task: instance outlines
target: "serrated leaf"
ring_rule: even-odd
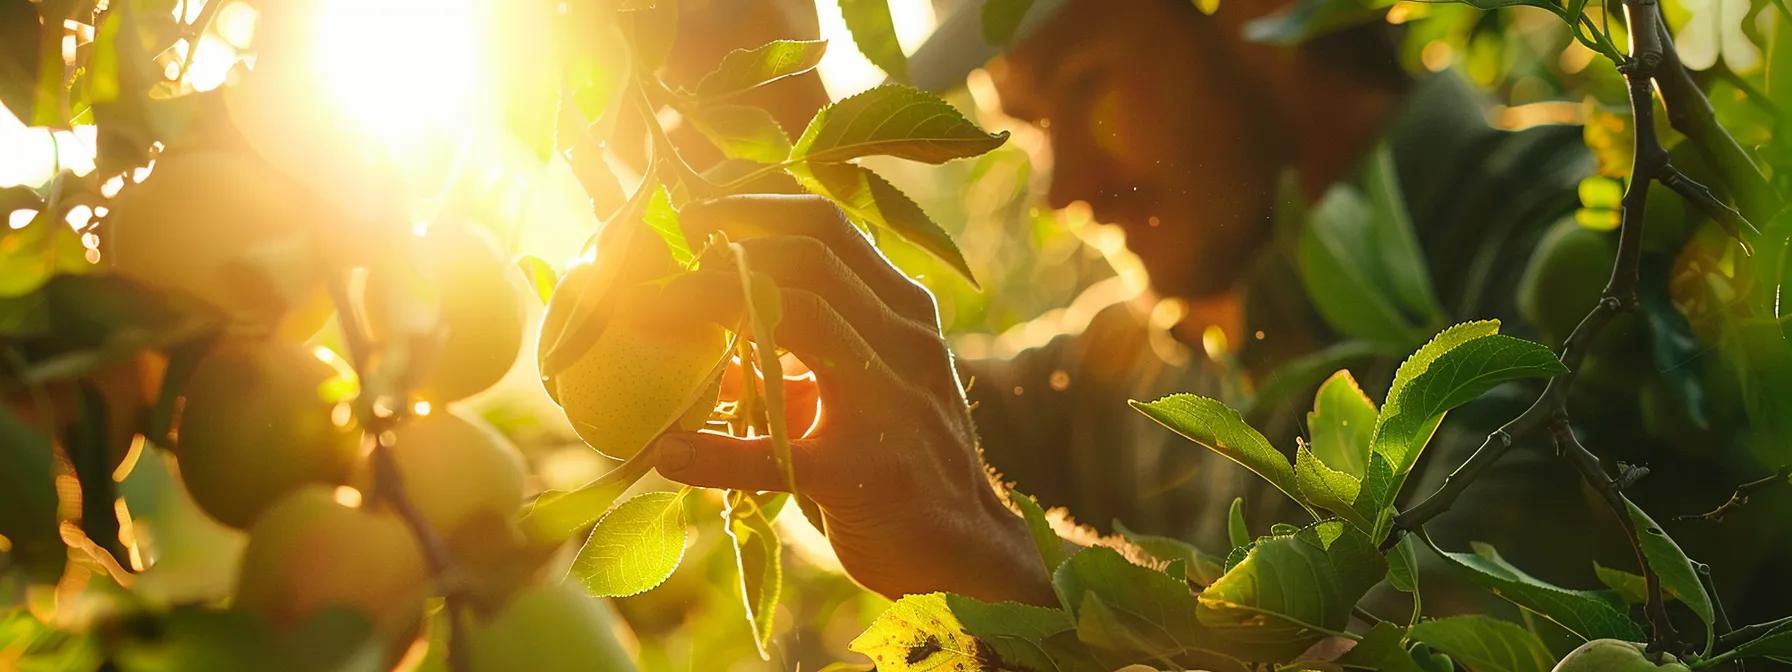
[[[1187,577],[1204,586],[1218,579],[1225,571],[1224,561],[1222,557],[1210,554],[1187,542],[1169,537],[1136,533],[1116,519],[1114,527],[1127,541],[1154,558],[1167,563],[1181,561],[1186,569]]]
[[[1387,456],[1397,477],[1408,473],[1447,411],[1473,400],[1499,384],[1514,380],[1558,375],[1568,371],[1551,350],[1541,344],[1503,335],[1487,335],[1465,341],[1437,354],[1424,370],[1391,395],[1380,416],[1371,445],[1373,451]]]
[[[1501,597],[1556,623],[1582,639],[1614,638],[1629,641],[1641,641],[1644,635],[1640,627],[1623,612],[1620,604],[1608,596],[1595,592],[1562,588],[1537,579],[1505,561],[1491,545],[1475,543],[1471,554],[1447,552],[1432,545],[1432,549],[1449,565],[1473,582]]]
[[[962,254],[950,237],[912,200],[876,173],[855,164],[808,164],[791,168],[791,173],[807,189],[830,200],[842,209],[849,218],[862,227],[892,232],[945,262],[975,286],[977,282]]]
[[[788,496],[784,493],[758,495],[739,491],[731,491],[726,495],[723,515],[725,532],[733,543],[740,588],[746,615],[753,632],[755,644],[762,660],[770,660],[768,647],[773,633],[775,610],[781,596],[782,580],[781,544],[767,512],[781,506]]]
[[[744,92],[783,79],[810,71],[821,61],[828,44],[826,40],[776,40],[752,49],[735,49],[725,56],[717,68],[703,77],[692,92],[696,95],[709,99],[718,99]]]
[[[1705,625],[1707,645],[1711,643],[1714,636],[1715,612],[1713,603],[1691,561],[1673,539],[1645,512],[1627,497],[1623,497],[1630,517],[1637,530],[1639,542],[1648,565],[1657,575],[1663,592],[1677,598],[1697,615]]]
[[[789,140],[783,129],[767,110],[758,107],[742,105],[711,105],[692,110],[684,117],[727,157],[771,164],[784,161],[792,148]]]
[[[679,224],[678,213],[672,205],[670,193],[665,186],[660,186],[652,194],[645,206],[642,216],[643,221],[665,244],[673,261],[679,269],[688,270],[694,265],[695,256],[685,235]]]
[[[542,493],[528,508],[521,521],[522,528],[531,538],[550,541],[561,541],[569,538],[580,529],[600,519],[615,501],[631,484],[626,481],[600,479],[572,491],[552,490]]]
[[[1007,45],[1013,38],[1020,24],[1033,4],[1033,0],[985,0],[980,14],[980,26],[983,40],[991,45],[1000,46]]]
[[[1029,535],[1049,576],[1064,559],[1064,541],[1054,532],[1041,507],[1033,497],[1017,492],[1009,492],[1009,498],[1020,511],[1029,531]]]
[[[1293,469],[1286,458],[1272,447],[1266,438],[1248,425],[1236,411],[1216,400],[1189,394],[1173,394],[1151,402],[1127,401],[1132,407],[1160,424],[1197,443],[1248,468],[1297,501],[1304,501],[1300,496]]]
[[[1367,535],[1338,521],[1326,521],[1303,529],[1296,534],[1258,539],[1243,560],[1199,594],[1197,616],[1202,625],[1226,640],[1296,655],[1321,637],[1344,631],[1353,605],[1385,575],[1386,564]]]
[[[1312,411],[1305,416],[1312,438],[1311,451],[1326,466],[1360,479],[1365,472],[1372,437],[1378,413],[1374,402],[1366,395],[1348,370],[1340,369],[1324,381],[1316,393]]]
[[[598,523],[573,562],[570,575],[577,580],[594,596],[617,597],[639,594],[658,586],[670,576],[682,559],[686,544],[687,530],[682,492],[648,492],[627,500],[604,516]]]
[[[1102,644],[1100,640],[1128,642],[1134,651],[1148,655],[1169,655],[1193,648],[1206,648],[1209,639],[1196,618],[1196,602],[1186,583],[1154,570],[1133,564],[1112,548],[1090,547],[1077,552],[1065,561],[1053,575],[1053,584],[1061,602],[1075,608],[1080,639],[1093,644]],[[1099,632],[1085,632],[1085,624],[1100,627]],[[1091,603],[1095,605],[1096,613],[1089,613]],[[1092,642],[1091,634],[1101,636]]]
[[[1537,636],[1517,624],[1481,615],[1467,615],[1424,621],[1410,628],[1409,637],[1446,653],[1473,672],[1548,672],[1556,661]]]
[[[1374,532],[1374,522],[1359,515],[1354,506],[1359,494],[1360,486],[1358,479],[1347,473],[1333,469],[1325,464],[1304,444],[1297,449],[1295,464],[1295,480],[1304,501],[1314,506],[1334,512],[1342,516],[1367,534]]]
[[[525,280],[544,305],[548,302],[558,281],[558,275],[551,264],[537,257],[529,255],[525,255],[517,259],[516,263]]]
[[[793,146],[790,159],[816,163],[836,163],[867,156],[886,155],[934,164],[985,153],[1001,145],[1008,136],[1008,132],[987,133],[963,116],[957,109],[936,95],[904,85],[883,85],[841,100],[818,111]]]
[[[1073,629],[1069,616],[1062,611],[1012,603],[985,603],[953,594],[930,593],[905,596],[879,615],[872,625],[849,644],[849,649],[868,656],[880,671],[898,672],[948,670],[982,671],[1005,670],[1052,672],[1091,669],[1047,642],[1054,635]]]
[[[838,0],[844,21],[861,53],[870,61],[895,80],[908,81],[907,59],[897,38],[892,17],[886,0]]]

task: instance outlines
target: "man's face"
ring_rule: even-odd
[[[1275,140],[1265,136],[1260,92],[1233,62],[1245,55],[1232,48],[1237,36],[1195,11],[1187,0],[1075,0],[994,68],[1003,106],[1009,114],[1038,123],[1049,133],[1053,157],[1049,203],[1058,208],[1079,200],[1089,203],[1097,220],[1122,226],[1129,248],[1142,259],[1155,290],[1163,295],[1196,298],[1229,290],[1267,234],[1276,174]]]

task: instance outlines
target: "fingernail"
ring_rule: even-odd
[[[659,452],[658,465],[662,472],[675,472],[682,471],[690,465],[694,458],[694,450],[690,443],[684,439],[669,436],[661,439],[657,448]]]

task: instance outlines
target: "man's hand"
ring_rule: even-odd
[[[991,486],[975,447],[974,427],[940,330],[932,295],[898,272],[829,202],[813,197],[749,196],[690,205],[680,215],[690,240],[699,241],[718,230],[744,246],[753,270],[768,274],[781,289],[782,313],[775,338],[815,372],[823,411],[814,432],[791,443],[798,489],[821,507],[825,532],[846,570],[863,585],[887,596],[948,590],[985,600],[1055,605],[1055,596],[1021,519],[1008,510]],[[787,489],[768,438],[743,439],[707,433],[672,432],[659,439],[657,467],[666,478],[696,486],[767,491]],[[705,269],[670,283],[663,296],[666,307],[735,328],[745,312],[736,270]]]

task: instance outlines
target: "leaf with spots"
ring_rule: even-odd
[[[649,492],[627,500],[604,516],[597,524],[574,560],[571,573],[593,596],[614,597],[635,595],[657,587],[669,577],[681,561],[685,550],[687,529],[683,500],[684,490],[677,492]]]
[[[1645,512],[1626,496],[1625,502],[1631,519],[1636,528],[1644,556],[1649,566],[1658,575],[1663,592],[1678,599],[1696,614],[1704,624],[1707,645],[1711,645],[1714,634],[1715,614],[1714,605],[1690,559],[1673,539]]]
[[[995,672],[999,670],[1021,672],[1067,672],[1098,669],[1087,656],[1061,644],[1054,636],[1074,630],[1069,615],[1062,611],[1012,603],[986,603],[957,595],[942,593],[907,595],[880,614],[873,624],[849,644],[849,648],[870,658],[881,672]]]

